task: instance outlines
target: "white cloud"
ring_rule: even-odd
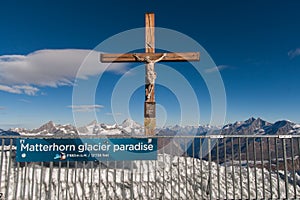
[[[39,90],[38,88],[28,85],[16,85],[11,87],[6,85],[0,85],[0,90],[3,91],[11,93],[20,94],[26,94],[31,96],[36,95],[36,94]]]
[[[14,86],[15,89],[22,91],[22,93],[24,93],[31,96],[35,95],[39,90],[38,88],[27,85],[22,85],[20,86]]]
[[[121,116],[123,114],[121,113],[106,113],[106,115],[113,116]]]
[[[220,66],[216,66],[205,70],[206,73],[212,73],[218,71],[224,70],[225,69],[230,67],[227,65],[218,65]]]
[[[20,102],[29,103],[31,103],[31,101],[24,99],[19,99]]]
[[[104,107],[105,106],[99,105],[95,104],[97,105],[71,105],[67,107],[72,108],[73,111],[76,112],[93,112],[94,110],[98,112],[100,109]]]
[[[297,56],[300,56],[300,48],[296,48],[298,49],[291,50],[288,52],[288,56],[292,59]]]
[[[0,110],[5,110],[5,107],[1,106],[0,105]]]
[[[78,70],[83,62],[85,62],[85,71],[77,78],[83,79],[87,79],[88,77],[98,75],[104,71],[106,65],[99,62],[100,53],[92,50],[72,49],[51,50],[39,50],[27,55],[4,55],[0,56],[0,90],[12,93],[20,94],[24,93],[30,95],[34,95],[39,89],[36,87],[56,87],[66,85],[73,85]],[[127,65],[114,63],[107,70],[123,73]],[[89,55],[87,60],[85,57]]]

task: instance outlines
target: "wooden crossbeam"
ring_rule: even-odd
[[[166,56],[159,62],[175,62],[194,61],[199,61],[200,59],[200,53],[198,52],[186,52],[182,53],[167,53]],[[136,58],[133,53],[128,53],[124,54],[101,54],[100,56],[100,60],[102,63],[119,62],[141,62],[136,59]],[[164,54],[162,53],[138,53],[134,54],[136,55],[143,58],[147,56],[149,56],[151,60],[155,60],[159,58]]]

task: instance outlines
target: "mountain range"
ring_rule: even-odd
[[[300,134],[300,125],[287,120],[283,120],[272,123],[266,121],[259,118],[253,118],[253,117],[246,120],[228,124],[222,127],[208,126],[210,125],[200,126],[182,126],[176,125],[171,127],[157,128],[157,135],[165,135],[169,136],[178,135],[186,135],[190,136],[212,134],[217,135],[287,135]],[[38,128],[33,129],[17,128],[13,128],[6,131],[0,129],[0,135],[11,135],[15,134],[28,135],[114,135],[121,134],[130,135],[143,134],[144,130],[142,125],[139,124],[131,119],[125,119],[122,124],[116,124],[110,125],[94,121],[84,126],[77,128],[70,124],[62,125],[56,124],[52,121],[47,122]]]
[[[278,160],[275,160],[277,153],[279,160],[286,156],[288,170],[296,163],[300,171],[300,160],[299,156],[292,159],[293,155],[300,155],[300,138],[286,141],[283,145],[283,140],[275,138],[264,138],[258,136],[279,135],[300,135],[300,125],[287,120],[283,120],[272,123],[266,121],[260,118],[254,118],[252,117],[246,120],[228,124],[222,127],[207,126],[182,126],[176,125],[171,127],[157,128],[157,136],[170,136],[158,138],[158,149],[165,152],[163,153],[181,156],[185,155],[190,157],[201,158],[208,161],[208,155],[205,151],[205,138],[177,138],[172,136],[196,136],[213,135],[230,136],[234,135],[247,136],[253,136],[248,138],[226,137],[224,138],[212,139],[212,144],[211,159],[219,163],[225,163],[233,160],[238,161],[239,159],[243,161],[247,160],[260,162],[263,160],[268,160],[268,167],[274,166]],[[51,135],[55,136],[70,135],[78,136],[83,135],[136,135],[134,136],[143,135],[144,127],[131,119],[126,119],[123,123],[110,125],[94,121],[84,126],[77,128],[69,124],[65,125],[55,124],[52,120],[36,129],[13,128],[7,131],[0,129],[0,135]],[[283,162],[279,161],[279,168],[283,168]],[[5,139],[5,145],[9,144],[9,139]],[[285,156],[283,149],[285,144]],[[201,149],[203,153],[200,155]],[[259,137],[254,137],[256,135]]]
[[[102,123],[98,123],[97,121],[93,121],[90,123],[84,126],[76,128],[76,127],[70,124],[63,125],[55,124],[52,120],[35,129],[15,128],[10,129],[6,132],[14,132],[18,133],[22,135],[53,135],[57,136],[66,135],[104,135],[135,134],[143,134],[143,127],[134,121],[130,119],[125,119],[121,125],[116,124],[110,125]]]

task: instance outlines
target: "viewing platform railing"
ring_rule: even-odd
[[[186,136],[151,136],[158,139],[158,145],[157,160],[116,161],[32,162],[15,162],[16,153],[15,140],[19,138],[54,138],[59,139],[64,138],[75,139],[86,138],[130,138],[134,136],[122,136],[0,136],[0,200],[31,199],[96,199],[235,199],[300,199],[300,135],[234,135]]]

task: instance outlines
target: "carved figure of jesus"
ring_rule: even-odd
[[[166,55],[166,53],[164,53],[161,57],[155,60],[151,60],[149,56],[142,58],[135,54],[133,56],[139,61],[148,63],[146,65],[146,85],[148,85],[147,90],[146,88],[146,93],[147,99],[149,99],[151,98],[151,94],[154,87],[156,77],[157,77],[154,67],[154,64],[162,60]]]

